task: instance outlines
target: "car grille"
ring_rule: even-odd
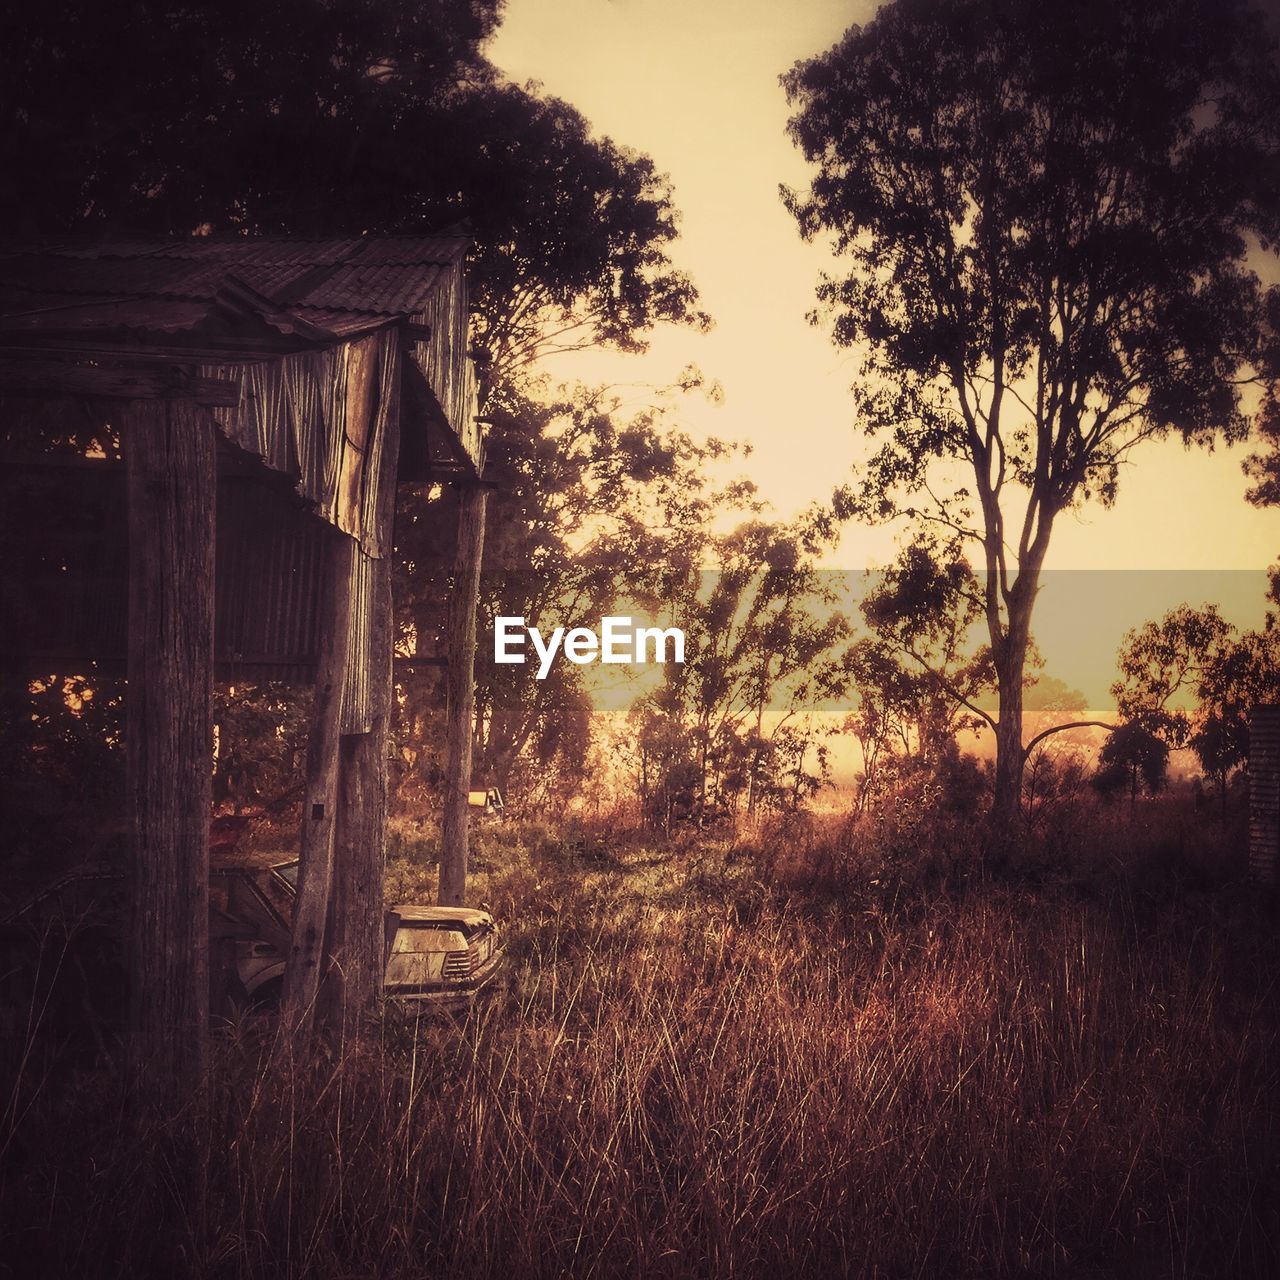
[[[474,949],[465,951],[447,951],[443,966],[443,978],[448,979],[467,979],[475,969],[478,956]]]

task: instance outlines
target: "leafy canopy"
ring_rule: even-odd
[[[0,162],[7,177],[0,195],[0,229],[23,234],[129,227],[184,235],[198,231],[280,233],[311,236],[424,233],[465,221],[478,242],[470,274],[477,345],[488,360],[488,386],[550,347],[603,342],[638,350],[646,330],[660,321],[706,325],[693,284],[667,255],[678,228],[669,183],[648,158],[592,134],[582,115],[565,103],[503,80],[481,52],[500,19],[501,0],[127,0],[123,4],[87,6],[54,0],[16,14],[0,51]]]
[[[1162,740],[1169,748],[1191,748],[1207,775],[1221,779],[1248,759],[1248,717],[1255,706],[1274,702],[1280,694],[1280,629],[1273,614],[1262,629],[1240,633],[1212,605],[1197,609],[1183,605],[1127,633],[1118,658],[1120,678],[1111,688],[1125,723]]]
[[[751,484],[718,474],[738,448],[713,438],[697,443],[673,421],[677,392],[692,392],[699,383],[692,375],[678,388],[664,389],[637,406],[607,387],[510,387],[492,411],[486,473],[498,486],[490,495],[479,604],[481,644],[476,654],[476,775],[525,802],[552,770],[581,773],[585,765],[592,699],[585,669],[563,661],[554,663],[545,679],[535,681],[530,666],[493,663],[492,617],[519,616],[549,635],[557,626],[598,628],[603,615],[629,614],[648,621],[699,566],[707,529],[718,513],[753,505]],[[396,537],[401,555],[396,591],[408,625],[404,647],[426,655],[443,646],[450,568],[440,561],[439,546],[449,544],[457,512],[451,502],[410,503],[400,514]],[[401,710],[413,724],[412,739],[430,744],[441,736],[427,723],[436,701],[434,688],[420,681],[406,688]]]
[[[835,591],[815,565],[826,534],[808,513],[788,525],[753,518],[724,534],[702,533],[695,557],[686,561],[683,582],[672,581],[673,614],[690,639],[685,665],[667,668],[665,684],[633,708],[638,740],[638,779],[642,806],[649,817],[669,823],[674,815],[695,817],[703,824],[743,804],[748,814],[764,807],[794,809],[826,783],[828,758],[819,713],[845,697],[851,676],[844,643],[849,631]]]
[[[860,418],[881,444],[857,487],[843,494],[843,512],[881,520],[899,513],[919,494],[924,513],[985,547],[990,609],[1010,603],[1013,567],[1039,569],[1056,515],[1090,497],[1113,501],[1122,460],[1144,438],[1175,432],[1192,441],[1245,433],[1235,376],[1255,350],[1258,286],[1243,260],[1251,233],[1269,243],[1276,233],[1277,75],[1265,27],[1240,4],[1177,0],[1153,4],[1081,0],[1046,6],[1032,0],[896,0],[822,56],[797,65],[783,80],[794,106],[790,134],[817,170],[808,191],[782,193],[806,238],[828,233],[850,270],[824,280],[818,292],[838,343],[865,352],[865,380],[855,391]],[[933,470],[937,458],[960,464],[941,476]]]
[[[1068,0],[1048,7],[1036,0],[893,0],[864,28],[852,28],[834,48],[787,73],[791,136],[817,170],[807,191],[782,193],[805,238],[827,235],[849,271],[824,278],[817,293],[838,345],[858,348],[865,359],[854,402],[865,430],[878,444],[856,483],[836,491],[835,515],[881,521],[903,515],[942,529],[981,556],[983,608],[1000,695],[993,813],[1007,826],[1019,811],[1023,763],[1023,695],[1035,601],[1056,518],[1090,499],[1113,503],[1122,464],[1143,440],[1175,433],[1190,443],[1246,434],[1237,376],[1257,358],[1260,285],[1244,261],[1252,236],[1270,247],[1280,224],[1280,74],[1265,26],[1240,0]]]

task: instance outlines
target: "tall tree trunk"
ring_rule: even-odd
[[[465,902],[468,850],[468,792],[470,788],[474,709],[474,661],[476,642],[476,617],[487,505],[487,489],[476,483],[461,487],[453,594],[450,604],[448,657],[445,789],[438,900],[441,905],[462,906]]]
[[[1026,755],[1023,742],[1025,669],[1031,638],[1031,621],[1042,569],[1052,530],[1054,512],[1043,498],[1036,533],[1020,557],[1017,576],[1005,599],[1007,620],[1002,632],[993,616],[993,589],[999,590],[1002,556],[997,544],[988,543],[988,620],[999,693],[999,711],[996,732],[997,751],[992,819],[994,832],[1001,840],[1015,835],[1022,817],[1022,781]]]
[[[216,458],[215,429],[202,410],[186,402],[147,401],[130,404],[123,431],[128,483],[129,609],[127,722],[127,787],[133,842],[133,921],[131,935],[131,1052],[133,1078],[141,1099],[169,1110],[197,1096],[205,1068],[208,1009],[208,842],[212,795],[212,695]]]
[[[999,701],[999,711],[996,732],[996,755],[993,821],[997,833],[1003,836],[1014,833],[1021,816],[1021,791],[1025,755],[1023,747],[1023,698],[1026,660],[1029,640],[1030,603],[1011,603],[1008,632],[996,660]]]

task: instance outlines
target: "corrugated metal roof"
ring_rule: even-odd
[[[168,260],[107,258],[80,259],[51,254],[33,254],[0,261],[0,276],[6,285],[39,293],[64,293],[83,296],[104,294],[138,297],[173,297],[210,300],[226,278],[228,271],[226,264],[173,259]]]
[[[93,245],[68,240],[0,248],[0,328],[25,330],[53,328],[55,313],[74,299],[109,297],[119,302],[213,302],[233,277],[282,308],[322,309],[330,314],[339,333],[352,328],[347,316],[405,317],[422,311],[433,290],[465,254],[469,242],[456,236],[321,240],[255,238],[109,242]],[[150,322],[139,325],[121,315],[121,324],[162,333],[189,326],[186,317],[175,327],[161,307],[148,312]],[[60,329],[69,316],[61,314],[56,323]]]
[[[347,260],[359,252],[365,240],[358,237],[338,239],[299,239],[291,237],[193,237],[163,241],[158,247],[153,244],[148,251],[149,257],[246,264],[255,263],[304,266],[337,264]],[[105,245],[103,251],[104,256],[113,253],[112,245]]]
[[[327,447],[313,459],[310,452],[339,418],[323,407],[346,386],[344,352],[352,342],[403,319],[427,326],[405,354],[427,380],[441,415],[473,467],[481,464],[480,430],[474,421],[474,380],[468,356],[468,317],[462,263],[470,241],[449,235],[304,240],[262,237],[110,241],[94,244],[65,240],[23,245],[0,243],[0,352],[71,352],[73,359],[101,359],[106,352],[147,350],[148,359],[194,359],[210,378],[230,365],[238,366],[243,398],[239,410],[221,415],[228,433],[280,469],[289,470],[294,446],[303,492],[319,503],[326,519],[334,519],[332,477],[315,472],[320,456],[332,463],[341,452]],[[244,394],[268,375],[254,366],[263,361],[272,366],[272,394],[264,400]]]
[[[352,260],[357,260],[363,265],[402,265],[427,262],[446,265],[462,259],[471,244],[467,238],[455,236],[412,237],[404,236],[371,238],[362,241],[358,252]]]
[[[446,267],[434,264],[423,264],[410,268],[403,265],[348,265],[335,268],[332,275],[306,291],[293,305],[323,307],[362,311],[375,311],[382,314],[413,314],[421,310],[446,271]]]
[[[387,321],[388,315],[364,311],[357,312],[349,309],[338,309],[308,305],[299,308],[299,313],[309,322],[341,338],[368,331]]]
[[[195,329],[208,318],[209,303],[180,299],[159,300],[106,296],[92,298],[81,295],[40,294],[8,289],[0,284],[0,330],[11,336],[57,331],[74,331],[85,336],[123,332],[179,333]]]

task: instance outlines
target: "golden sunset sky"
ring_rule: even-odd
[[[827,49],[851,23],[868,21],[876,6],[866,0],[508,0],[505,21],[489,51],[495,62],[516,81],[534,80],[580,109],[598,132],[647,153],[672,180],[683,229],[672,255],[697,281],[716,328],[708,335],[660,332],[644,356],[621,357],[596,351],[563,357],[551,369],[556,376],[596,381],[668,383],[691,361],[725,388],[721,405],[689,396],[682,418],[693,431],[750,441],[755,451],[744,467],[782,519],[829,495],[865,447],[851,426],[850,386],[858,358],[833,347],[826,332],[805,322],[818,274],[833,262],[824,244],[804,245],[778,198],[778,184],[804,185],[808,169],[784,133],[788,109],[777,78],[797,60]],[[1172,440],[1138,449],[1114,510],[1089,509],[1058,521],[1048,569],[1261,570],[1280,555],[1280,511],[1248,507],[1240,464],[1248,448],[1188,451]],[[1090,646],[1113,655],[1123,630],[1181,600],[1180,575],[1161,575],[1127,607],[1132,591],[1119,589],[1104,634],[1090,634]],[[892,554],[894,531],[850,526],[832,563],[847,569],[885,563]],[[1251,586],[1224,610],[1247,626],[1262,617],[1261,587]],[[1054,670],[1081,638],[1053,637],[1036,627]],[[1280,279],[1274,262],[1259,265],[1269,279]],[[1161,581],[1175,597],[1163,604]]]

